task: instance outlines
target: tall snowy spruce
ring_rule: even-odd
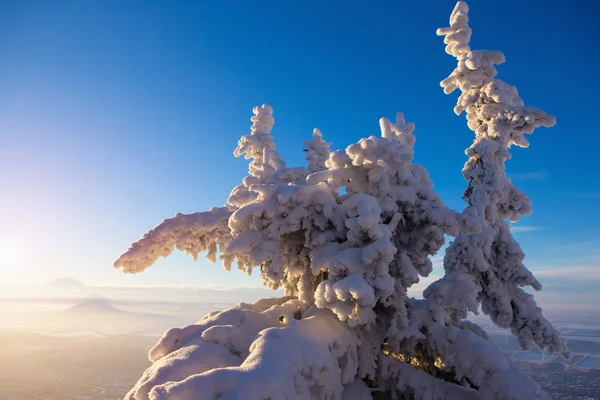
[[[462,174],[469,183],[464,195],[468,206],[461,213],[448,209],[434,190],[425,168],[413,163],[414,127],[399,113],[394,121],[380,119],[381,136],[364,138],[343,150],[333,151],[316,128],[310,141],[304,143],[308,167],[287,168],[276,148],[271,132],[274,122],[271,106],[254,107],[251,132],[240,139],[234,154],[250,159],[249,175],[233,189],[225,206],[189,215],[178,214],[148,232],[114,263],[128,273],[140,272],[177,248],[196,258],[203,251],[213,263],[218,255],[228,271],[233,263],[249,274],[258,267],[265,286],[284,289],[285,297],[263,299],[253,304],[241,303],[228,310],[210,313],[194,324],[168,330],[148,354],[152,363],[125,399],[274,400],[309,399],[544,399],[541,389],[489,340],[484,330],[466,319],[468,312],[483,311],[498,326],[511,329],[524,349],[535,345],[549,353],[569,354],[564,341],[543,315],[533,298],[522,287],[542,288],[523,263],[524,253],[512,236],[508,223],[531,211],[529,199],[510,182],[504,170],[511,145],[528,146],[524,136],[539,126],[553,126],[554,118],[535,108],[524,106],[515,88],[497,79],[495,66],[505,61],[502,53],[469,49],[468,5],[459,1],[450,17],[450,27],[437,30],[445,37],[446,51],[458,60],[458,67],[442,83],[445,93],[461,90],[455,112],[466,112],[469,128],[476,133]],[[430,259],[443,246],[445,234],[454,237],[444,257],[445,276],[427,287],[422,300],[409,297],[406,290],[433,271]]]

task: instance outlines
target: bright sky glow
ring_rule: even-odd
[[[10,269],[15,264],[18,259],[19,253],[18,255],[18,250],[16,246],[11,244],[2,244],[0,247],[0,266],[4,269]]]
[[[135,239],[164,218],[222,205],[233,187],[246,175],[247,162],[232,157],[238,138],[249,130],[252,107],[267,102],[273,106],[276,122],[273,132],[279,150],[290,166],[303,163],[301,144],[317,126],[337,150],[361,137],[378,132],[378,119],[401,111],[416,124],[416,161],[426,167],[446,204],[462,210],[464,150],[473,139],[463,117],[454,116],[455,95],[445,97],[438,83],[454,69],[455,60],[445,54],[442,40],[434,34],[437,27],[445,25],[454,2],[342,2],[266,2],[258,12],[253,2],[167,2],[155,3],[110,1],[4,2],[0,7],[0,212],[1,222],[0,283],[23,283],[67,275],[94,284],[181,284],[232,285],[260,282],[235,272],[227,273],[203,260],[195,263],[179,252],[137,276],[127,276],[112,268],[112,263]],[[502,50],[508,61],[499,67],[500,78],[516,86],[527,104],[539,107],[558,118],[555,128],[538,130],[530,138],[531,148],[513,151],[514,158],[508,164],[509,176],[532,200],[534,213],[515,226],[515,233],[527,255],[526,263],[544,283],[548,298],[560,291],[596,299],[597,278],[572,280],[566,268],[576,268],[591,277],[600,276],[600,176],[596,152],[600,144],[593,120],[600,105],[596,91],[600,60],[593,50],[600,48],[600,32],[595,17],[600,10],[595,2],[511,1],[472,4],[473,47]],[[259,12],[265,25],[258,26],[251,15]]]

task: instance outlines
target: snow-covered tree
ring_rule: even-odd
[[[441,84],[447,94],[457,89],[461,91],[455,111],[458,115],[465,110],[469,128],[475,132],[475,140],[466,152],[469,158],[463,169],[463,175],[469,184],[464,196],[469,206],[463,213],[468,223],[448,249],[444,261],[445,277],[426,290],[425,295],[453,309],[455,319],[465,318],[468,310],[476,311],[476,305],[481,303],[481,308],[498,327],[509,328],[525,349],[534,343],[547,352],[569,354],[564,341],[559,334],[543,316],[532,295],[520,288],[528,285],[539,291],[542,285],[523,264],[524,254],[512,236],[507,220],[514,221],[531,212],[530,199],[511,183],[505,172],[505,161],[511,157],[508,150],[512,145],[527,147],[529,143],[524,136],[540,126],[554,126],[555,118],[536,108],[525,106],[515,87],[495,78],[497,71],[494,65],[504,63],[504,54],[494,51],[472,51],[469,46],[471,31],[468,25],[468,6],[460,1],[451,16],[451,27],[438,29],[438,35],[445,35],[446,51],[458,59],[458,66]],[[457,280],[469,288],[458,292],[461,297],[457,303],[455,288]]]
[[[510,145],[527,146],[524,134],[539,126],[551,126],[555,121],[541,110],[524,106],[514,87],[495,79],[496,65],[504,61],[502,53],[470,50],[467,5],[460,1],[452,14],[449,28],[440,29],[450,54],[458,59],[458,66],[442,84],[446,93],[461,89],[456,114],[464,111],[475,136],[463,174],[469,183],[465,195],[467,206],[461,213],[448,209],[434,190],[425,168],[413,163],[414,124],[406,122],[400,112],[394,121],[380,119],[381,136],[365,138],[343,150],[333,151],[316,128],[310,141],[305,141],[307,167],[287,168],[276,150],[271,132],[274,122],[271,106],[254,107],[251,132],[241,138],[234,154],[250,159],[249,174],[231,193],[225,206],[189,215],[178,214],[148,232],[114,263],[128,273],[140,272],[176,248],[196,257],[203,251],[213,263],[218,255],[228,271],[234,263],[249,274],[258,266],[265,286],[284,289],[285,297],[261,300],[253,304],[241,303],[227,311],[211,313],[196,323],[167,331],[148,355],[153,363],[126,397],[130,399],[246,399],[250,400],[411,398],[421,399],[544,399],[543,391],[487,338],[485,331],[466,319],[468,311],[478,312],[479,308],[498,326],[511,329],[525,349],[534,344],[546,352],[568,354],[564,341],[543,315],[530,294],[520,288],[528,285],[539,291],[541,285],[523,265],[524,254],[512,236],[507,223],[531,212],[529,199],[511,184],[504,171]],[[433,271],[430,258],[444,245],[444,234],[456,237],[447,250],[444,262],[445,276],[425,289],[423,300],[409,297],[406,290]]]

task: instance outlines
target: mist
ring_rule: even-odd
[[[278,292],[262,288],[242,287],[225,289],[221,288],[177,287],[136,287],[90,286],[69,278],[61,278],[36,286],[24,286],[0,287],[0,396],[1,400],[44,399],[50,400],[83,399],[120,399],[130,389],[149,364],[147,352],[167,329],[195,322],[209,312],[228,308],[242,301],[253,301],[262,297],[279,296]]]

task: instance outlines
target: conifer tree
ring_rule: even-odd
[[[541,110],[524,106],[515,88],[496,79],[496,65],[504,61],[502,53],[470,50],[467,5],[459,1],[451,16],[450,27],[437,30],[445,39],[447,52],[458,59],[458,66],[442,84],[446,93],[461,89],[456,114],[466,111],[469,128],[476,133],[462,174],[469,183],[465,195],[467,206],[461,213],[448,209],[434,190],[426,170],[413,162],[416,127],[399,112],[394,123],[384,117],[380,121],[381,136],[364,138],[344,150],[332,151],[317,128],[305,143],[308,167],[288,168],[277,151],[271,132],[274,123],[272,107],[265,105],[253,109],[251,133],[241,137],[234,154],[250,159],[249,174],[231,193],[225,206],[189,215],[178,214],[147,233],[116,261],[115,266],[131,273],[140,272],[177,248],[195,257],[203,251],[214,263],[218,253],[227,271],[234,263],[249,275],[257,267],[265,286],[284,289],[284,297],[241,303],[228,310],[207,315],[196,323],[167,331],[148,355],[153,363],[126,397],[130,399],[246,399],[250,400],[319,399],[448,399],[545,399],[539,386],[488,339],[486,332],[465,317],[480,308],[498,326],[511,329],[525,349],[534,344],[546,352],[568,354],[566,344],[522,286],[542,287],[523,264],[524,254],[512,236],[507,223],[531,212],[530,201],[506,178],[505,167],[511,145],[527,146],[525,135],[539,126],[551,126],[555,121]],[[407,296],[407,290],[432,271],[431,257],[444,245],[444,234],[455,237],[444,257],[445,276],[427,287],[421,300]]]

